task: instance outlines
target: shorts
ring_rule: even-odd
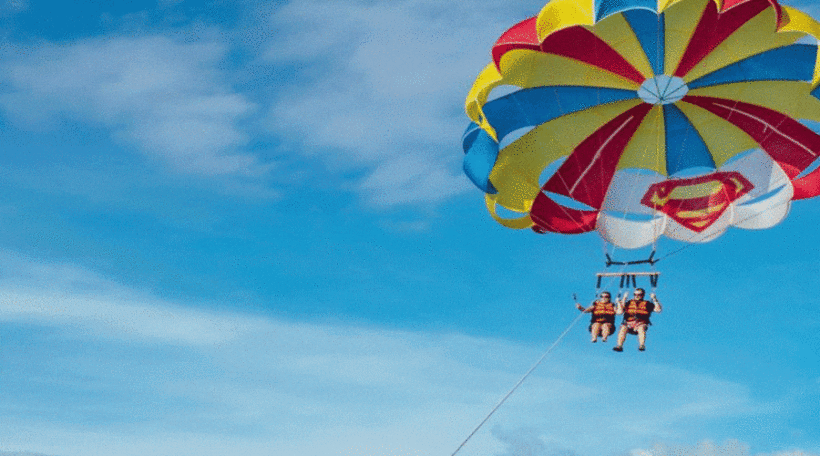
[[[614,327],[614,323],[608,322],[599,322],[597,323],[601,325],[601,329],[603,329],[606,325],[609,329],[609,333],[612,334],[615,332]],[[591,332],[592,330],[592,325],[596,323],[591,323],[588,328],[588,331]]]
[[[645,332],[648,331],[648,324],[646,321],[638,320],[634,320],[630,321],[626,321],[621,324],[627,328],[629,334],[638,334],[638,329],[643,326]]]

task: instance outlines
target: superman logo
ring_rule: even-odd
[[[719,172],[694,178],[670,180],[651,185],[640,202],[646,206],[664,213],[685,227],[696,232],[701,232],[713,224],[725,211],[732,203],[746,194],[755,187],[738,172]]]

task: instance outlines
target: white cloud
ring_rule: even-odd
[[[630,456],[748,456],[752,455],[749,445],[741,441],[734,439],[730,439],[721,444],[717,444],[709,440],[703,441],[694,446],[674,445],[658,444],[649,449],[638,449],[630,451]],[[816,456],[815,454],[799,449],[789,449],[791,450],[779,451],[771,454],[755,453],[756,456]]]
[[[535,429],[520,429],[514,432],[505,431],[497,428],[492,432],[506,448],[503,453],[497,453],[498,456],[573,456],[575,453],[570,450],[552,448],[542,439],[539,431]]]
[[[0,456],[46,456],[46,455],[38,453],[24,452],[10,452],[0,451]]]
[[[818,456],[818,453],[809,452],[799,449],[792,449],[785,451],[781,451],[767,455],[757,455],[760,456]]]
[[[721,444],[717,444],[709,440],[704,440],[693,446],[681,445],[656,444],[646,449],[633,449],[624,453],[630,456],[771,456],[818,456],[800,449],[785,450],[770,454],[758,453],[752,453],[748,444],[735,439],[730,439]],[[573,456],[578,455],[575,451],[557,446],[546,442],[538,430],[530,428],[525,428],[511,432],[494,428],[493,433],[505,447],[503,452],[494,454],[496,456]]]
[[[728,440],[722,445],[713,443],[712,441],[703,441],[693,447],[683,446],[672,446],[660,444],[656,445],[650,449],[639,449],[630,451],[630,456],[749,456],[749,449],[748,445],[737,440]]]
[[[3,0],[0,4],[0,15],[9,15],[19,13],[24,11],[29,8],[29,0]]]
[[[351,325],[300,322],[178,305],[110,281],[84,269],[64,264],[42,263],[7,252],[0,255],[0,319],[4,324],[4,403],[0,421],[1,449],[65,455],[212,454],[275,454],[283,456],[409,454],[450,454],[538,356],[537,350],[525,344],[462,335],[392,330]],[[702,431],[735,418],[769,412],[766,404],[757,403],[743,385],[661,364],[643,363],[637,370],[631,358],[568,349],[556,351],[465,446],[462,454],[596,455],[638,447],[650,441],[677,441],[693,429]],[[632,390],[641,384],[641,407],[623,407],[623,392]],[[14,332],[17,326],[40,329]],[[810,456],[787,452],[776,456]],[[578,432],[595,425],[595,432]]]
[[[146,153],[165,161],[176,171],[210,176],[219,175],[258,176],[266,174],[269,168],[254,156],[238,152],[248,141],[248,135],[239,125],[242,118],[254,112],[256,106],[229,86],[219,65],[226,56],[227,47],[213,40],[190,42],[159,36],[133,38],[121,37],[82,40],[67,44],[39,43],[35,45],[17,46],[4,53],[0,71],[4,87],[0,96],[0,105],[9,115],[33,129],[47,128],[62,116],[81,121],[91,121],[112,129],[118,137]]]
[[[489,61],[491,44],[510,26],[537,13],[544,2],[490,2],[478,0],[444,3],[433,0],[412,0],[380,1],[305,0],[272,6],[261,21],[272,35],[261,53],[264,60],[278,66],[288,66],[298,77],[293,83],[278,80],[269,122],[271,130],[302,153],[323,155],[333,167],[365,167],[369,173],[357,186],[366,202],[380,207],[441,201],[461,193],[474,191],[460,173],[460,135],[468,122],[463,110],[464,98],[475,77]]]
[[[98,337],[120,339],[132,341],[153,340],[168,344],[217,344],[233,339],[241,320],[227,322],[205,311],[194,311],[165,302],[158,306],[157,298],[118,285],[81,268],[59,264],[36,263],[26,259],[5,253],[0,258],[0,321],[28,321],[49,326],[80,328],[84,333]]]
[[[483,2],[460,2],[446,5],[429,0],[406,0],[390,2],[310,1],[288,3],[274,9],[267,18],[274,35],[264,58],[277,65],[291,65],[300,69],[300,79],[291,85],[285,84],[271,111],[271,129],[306,149],[305,153],[322,154],[336,167],[368,167],[371,171],[359,187],[366,201],[378,207],[441,201],[470,189],[461,172],[460,136],[468,121],[462,112],[464,97],[473,79],[489,60],[489,46],[505,28],[533,13],[506,3],[503,9]]]
[[[0,60],[0,107],[17,122],[42,131],[65,119],[95,123],[113,131],[114,137],[167,164],[174,171],[199,175],[233,177],[225,187],[265,194],[265,184],[278,170],[247,150],[262,114],[269,129],[282,141],[276,154],[292,151],[299,155],[322,159],[331,173],[341,176],[351,170],[366,172],[353,186],[371,206],[422,205],[473,190],[461,170],[460,136],[468,121],[462,111],[463,99],[474,77],[488,61],[490,45],[504,29],[538,10],[479,1],[443,5],[432,0],[403,0],[391,2],[309,0],[266,5],[249,0],[244,7],[263,11],[258,17],[233,30],[201,29],[194,40],[182,30],[175,38],[157,35],[84,39],[63,44],[44,42],[28,45],[9,45]],[[231,45],[249,51],[253,63],[243,68],[231,55]],[[245,94],[237,91],[229,81],[253,80]]]
[[[448,164],[431,157],[425,157],[418,155],[404,155],[380,162],[368,177],[362,181],[361,188],[367,191],[367,198],[372,204],[385,207],[405,203],[419,203],[432,202],[444,200],[469,189],[469,183],[464,175],[453,175],[448,169]]]

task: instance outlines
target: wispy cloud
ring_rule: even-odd
[[[9,15],[19,13],[28,9],[29,7],[29,0],[5,0],[0,3],[0,16]]]
[[[534,348],[513,342],[451,334],[388,330],[363,326],[298,322],[180,305],[118,284],[85,269],[65,264],[43,263],[7,252],[0,256],[0,319],[7,329],[4,344],[5,382],[4,418],[0,420],[0,440],[9,448],[64,455],[91,454],[80,450],[104,441],[107,454],[219,454],[232,448],[245,454],[317,455],[357,453],[361,448],[388,449],[396,454],[441,454],[453,450],[537,356]],[[673,441],[694,430],[769,411],[766,404],[754,400],[745,386],[661,364],[642,364],[642,369],[633,369],[628,358],[566,351],[555,355],[494,417],[490,428],[484,429],[466,446],[472,454],[531,446],[536,456],[555,448],[591,455],[617,447],[624,451],[650,441]],[[637,384],[642,385],[641,408],[624,408],[620,401],[595,399],[617,397]],[[577,432],[601,421],[609,424],[591,433]],[[14,327],[30,327],[18,341]],[[605,372],[629,372],[628,376],[609,376]]]
[[[0,451],[0,456],[47,456],[45,455],[40,453],[24,452],[14,452]]]
[[[754,453],[750,451],[750,445],[735,439],[730,439],[721,444],[717,444],[710,440],[704,440],[693,446],[682,445],[656,444],[647,449],[634,449],[624,452],[630,456],[817,456],[816,454],[800,449],[792,449],[770,453]],[[571,449],[563,448],[547,443],[540,432],[534,429],[520,429],[515,432],[510,432],[496,429],[492,432],[504,446],[504,451],[496,454],[496,456],[575,456],[579,454]]]
[[[233,338],[239,321],[227,322],[204,311],[195,311],[165,302],[161,305],[149,294],[129,289],[107,280],[87,270],[69,265],[50,263],[38,263],[4,252],[0,257],[0,302],[0,321],[25,321],[52,326],[77,328],[88,336],[133,341],[155,340],[165,344],[208,345],[218,344]]]
[[[273,133],[277,138],[276,151],[265,152],[272,156],[293,155],[323,162],[323,168],[338,179],[347,180],[367,204],[382,208],[440,202],[473,189],[461,171],[460,135],[466,124],[462,101],[475,75],[489,62],[489,46],[506,27],[537,11],[507,3],[502,7],[475,1],[446,5],[430,0],[402,0],[394,2],[307,1],[269,4],[247,1],[240,7],[259,13],[234,30],[198,26],[196,34],[178,30],[163,34],[140,32],[61,43],[7,44],[0,63],[0,106],[12,120],[42,132],[64,119],[93,123],[111,131],[113,137],[162,162],[174,171],[206,176],[233,176],[234,187],[252,187],[257,194],[264,194],[266,181],[288,178],[280,171],[249,146]]]
[[[446,5],[428,0],[404,0],[393,2],[361,2],[317,1],[293,2],[274,9],[268,17],[269,25],[275,32],[263,57],[274,65],[289,65],[296,69],[297,80],[283,84],[270,113],[271,130],[303,147],[310,154],[320,154],[336,167],[367,167],[370,171],[358,187],[367,202],[381,207],[440,201],[470,189],[461,172],[460,134],[466,125],[462,107],[463,99],[475,75],[488,63],[489,46],[502,29],[495,24],[524,19],[527,11],[508,4],[504,13],[481,2],[462,2]]]
[[[42,43],[6,47],[0,66],[4,88],[0,93],[0,105],[8,115],[32,129],[42,131],[62,118],[96,123],[112,130],[116,136],[143,152],[163,161],[176,171],[194,174],[260,176],[268,172],[269,166],[240,150],[248,141],[248,134],[238,125],[243,118],[254,112],[256,105],[231,87],[219,65],[225,59],[228,48],[216,40],[203,39],[195,42],[160,36],[92,38],[64,44]]]
[[[630,451],[630,456],[748,456],[752,455],[749,445],[738,440],[730,439],[721,444],[717,444],[710,440],[703,441],[694,446],[690,446],[658,444],[649,449],[638,449]],[[790,449],[769,454],[757,453],[753,453],[757,456],[817,456],[812,453],[799,449]]]

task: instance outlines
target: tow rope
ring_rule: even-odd
[[[519,387],[526,379],[544,360],[549,354],[568,333],[577,322],[586,314],[580,313],[544,353],[540,358],[499,402],[458,447],[450,456],[455,456],[476,433],[490,418]]]

